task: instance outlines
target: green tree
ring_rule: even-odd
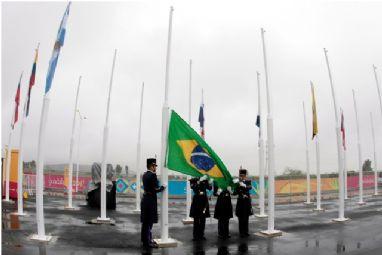
[[[121,176],[122,170],[122,169],[121,165],[117,164],[115,169],[116,173],[117,176]]]
[[[305,173],[302,171],[298,169],[294,169],[289,167],[286,167],[282,175],[285,176],[294,176],[292,177],[299,176],[305,176]]]
[[[370,159],[366,159],[363,164],[362,169],[363,172],[368,172],[372,171],[371,163],[372,163]]]

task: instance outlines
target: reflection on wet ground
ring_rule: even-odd
[[[346,202],[347,214],[352,220],[342,224],[330,222],[337,214],[335,201],[325,201],[326,212],[322,213],[313,212],[309,207],[301,204],[276,205],[276,227],[284,232],[283,236],[272,239],[268,239],[253,235],[247,238],[240,238],[238,234],[237,218],[230,220],[231,238],[224,241],[217,239],[217,221],[213,219],[207,220],[206,229],[207,241],[192,242],[192,225],[184,226],[181,221],[185,214],[184,206],[174,204],[170,210],[170,236],[177,239],[179,243],[178,247],[174,248],[147,250],[141,249],[139,235],[140,230],[139,215],[133,214],[134,205],[133,201],[119,200],[117,210],[108,212],[108,216],[116,220],[116,226],[101,226],[86,224],[88,220],[99,216],[99,211],[80,206],[80,210],[74,211],[61,210],[66,202],[65,198],[44,197],[46,232],[54,236],[55,240],[47,244],[34,242],[28,239],[29,235],[35,233],[36,229],[34,201],[27,201],[25,210],[29,214],[28,218],[10,214],[18,209],[13,205],[3,204],[2,219],[2,242],[3,254],[28,255],[42,254],[105,255],[130,254],[167,254],[171,255],[184,254],[323,254],[382,254],[382,214],[378,209],[382,207],[382,197],[376,198],[369,198],[366,206],[360,207],[356,206],[357,199],[353,198]],[[250,222],[250,229],[252,233],[265,229],[267,225],[267,220],[251,217]],[[153,230],[155,236],[159,236],[160,226],[156,224]],[[83,201],[75,201],[79,206]]]

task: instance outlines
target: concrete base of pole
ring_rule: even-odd
[[[350,220],[350,218],[336,218],[331,220],[333,221],[331,222],[339,223],[346,222]]]
[[[14,204],[15,202],[13,200],[9,200],[3,199],[2,202],[10,204]]]
[[[358,202],[356,203],[360,206],[366,205],[366,202],[362,202],[364,201],[360,202]]]
[[[260,218],[266,218],[269,216],[265,214],[255,214],[255,217]]]
[[[97,217],[99,218],[93,219],[88,223],[93,224],[104,225],[102,224],[111,225],[115,225],[115,221],[109,218],[103,218]]]
[[[312,205],[314,203],[310,202],[305,202],[302,204],[308,205]]]
[[[154,241],[158,246],[158,248],[164,248],[173,247],[177,247],[178,243],[178,241],[174,239],[170,238],[166,239],[168,240],[156,239],[154,239]]]
[[[141,210],[139,209],[135,209],[131,211],[133,212],[131,213],[136,214],[141,214]]]
[[[313,211],[316,212],[322,212],[326,210],[322,208],[321,208],[314,208]]]
[[[79,210],[79,208],[71,206],[64,206],[63,210],[64,208],[64,210],[68,210],[72,211]]]
[[[194,223],[194,222],[193,218],[191,218],[187,217],[189,218],[182,219],[182,223],[185,225],[189,225]]]
[[[40,236],[37,234],[33,234],[28,238],[31,240],[41,242],[50,242],[52,240],[52,236],[48,235]]]
[[[23,216],[24,217],[28,216],[28,214],[23,212],[23,213],[14,212],[10,214],[12,215]]]
[[[278,237],[278,236],[282,236],[282,231],[278,230],[273,230],[271,231],[267,230],[263,230],[265,231],[261,231],[254,234],[261,237],[269,238]]]
[[[345,197],[344,200],[349,200],[350,198],[349,197]]]

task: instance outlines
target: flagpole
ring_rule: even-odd
[[[357,136],[358,157],[359,169],[359,202],[356,204],[360,205],[364,205],[365,203],[363,200],[363,178],[362,159],[362,153],[360,139],[360,132],[359,127],[358,110],[356,102],[355,93],[355,92],[356,91],[352,90],[353,94],[353,98],[355,113],[356,118]]]
[[[137,149],[136,168],[136,209],[133,211],[137,213],[141,211],[140,209],[141,193],[141,162],[140,164],[141,156],[141,136],[142,116],[143,103],[144,91],[144,83],[142,83],[141,96],[140,106],[139,125],[138,132]]]
[[[267,121],[267,132],[268,154],[268,158],[269,156],[268,163],[268,229],[260,232],[270,237],[282,235],[282,232],[274,229],[274,195],[275,197],[274,190],[275,190],[274,183],[275,160],[274,157],[274,137],[272,109],[271,108],[272,104],[270,91],[270,87],[268,73],[267,61],[265,43],[265,31],[262,27],[261,30],[262,42],[263,50],[264,66],[267,97],[267,108],[268,112]]]
[[[305,135],[305,143],[306,163],[307,177],[306,175],[307,181],[307,199],[305,203],[307,205],[311,204],[310,193],[310,170],[309,153],[308,138],[308,134],[306,120],[306,114],[305,105],[303,101],[303,111],[304,117]]]
[[[77,157],[76,162],[77,160],[76,169],[76,194],[78,191],[78,187],[79,169],[79,164],[80,146],[80,140],[81,136],[82,126],[83,119],[86,119],[86,117],[81,115],[79,110],[77,110],[78,113],[80,118],[79,129],[78,133],[77,150]]]
[[[376,83],[378,95],[378,97],[380,105],[381,115],[382,113],[382,103],[381,90],[378,78],[376,71],[377,67],[374,65],[373,64],[373,69]]]
[[[261,119],[262,114],[261,103],[261,91],[260,78],[260,74],[261,73],[257,72],[257,77],[258,99],[258,115],[260,119],[259,124],[259,141],[258,145],[259,161],[259,193],[259,201],[260,213],[254,216],[261,218],[268,217],[265,213],[265,204],[264,199],[265,201],[264,174],[264,150],[263,129],[263,125]]]
[[[337,140],[337,148],[338,168],[339,190],[339,205],[338,218],[332,220],[336,222],[341,222],[349,220],[349,218],[345,218],[344,215],[344,188],[343,181],[344,183],[343,176],[343,165],[342,156],[343,152],[341,142],[340,123],[339,125],[338,111],[335,91],[330,67],[327,52],[328,52],[324,47],[324,51],[326,62],[331,88],[332,95],[333,99],[335,118],[335,128]]]
[[[190,179],[191,179],[189,175],[187,175],[186,184],[186,218],[182,220],[183,224],[191,224],[194,222],[193,218],[189,217],[189,214],[191,206],[191,196]],[[188,123],[191,127],[191,113],[192,85],[192,61],[190,58],[189,63],[189,106],[188,119]]]
[[[27,215],[23,211],[23,145],[24,127],[25,123],[26,111],[25,111],[28,98],[27,97],[24,104],[22,118],[20,130],[19,151],[18,162],[18,177],[17,190],[18,196],[17,194],[18,200],[18,209],[16,215],[23,216]]]
[[[374,166],[374,196],[377,196],[378,194],[378,174],[377,161],[376,146],[375,139],[374,124],[373,119],[372,112],[370,112],[370,117],[372,133],[373,147]]]
[[[69,174],[68,179],[69,177],[68,188],[68,203],[66,207],[65,205],[65,209],[71,210],[75,209],[72,204],[72,191],[73,183],[72,185],[73,175],[73,153],[74,141],[74,137],[76,121],[76,115],[78,103],[79,93],[81,81],[82,76],[79,76],[79,79],[77,88],[75,104],[73,118],[72,127],[72,131],[70,141],[69,163]]]
[[[10,201],[9,197],[10,195],[10,172],[11,160],[12,148],[11,150],[12,135],[14,128],[15,115],[15,111],[16,103],[14,103],[12,114],[11,129],[9,134],[8,147],[6,171],[6,196],[4,202],[13,203],[13,201]],[[22,71],[19,80],[18,87],[21,83],[21,81],[23,74],[23,73]],[[17,88],[16,92],[16,96],[18,92],[17,92],[19,88]]]
[[[115,49],[114,52],[112,67],[110,81],[109,85],[109,89],[107,105],[106,118],[104,127],[103,138],[102,156],[101,175],[101,216],[97,218],[97,222],[102,223],[109,223],[111,222],[110,218],[106,218],[106,174],[107,166],[106,162],[107,156],[109,128],[109,120],[110,106],[110,102],[113,80],[114,72],[116,56],[117,54],[117,49]]]
[[[167,43],[166,68],[165,75],[165,94],[164,101],[162,109],[162,122],[161,145],[160,164],[161,184],[166,187],[162,192],[160,201],[161,205],[161,238],[155,240],[159,247],[177,246],[176,240],[169,238],[168,209],[168,170],[165,164],[166,158],[166,154],[168,142],[169,109],[168,102],[168,96],[170,69],[171,44],[172,28],[172,18],[174,9],[171,5],[169,15],[168,40]]]
[[[343,154],[343,160],[344,176],[344,199],[348,199],[348,194],[347,177],[347,151],[344,147]]]

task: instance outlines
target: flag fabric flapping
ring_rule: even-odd
[[[200,124],[200,135],[204,140],[205,135],[204,130],[204,106],[203,102],[200,106],[199,113],[198,121]]]
[[[315,97],[314,88],[313,84],[311,84],[312,102],[312,111],[313,115],[312,136],[312,140],[318,133],[318,124],[317,117],[316,102]]]
[[[220,188],[224,189],[229,186],[233,186],[231,175],[224,164],[218,156],[209,146],[202,137],[197,134],[175,111],[172,111],[169,127],[167,156],[166,165],[168,169],[192,176],[199,177],[205,175],[207,175],[217,183]]]
[[[49,92],[54,76],[55,72],[61,47],[63,46],[66,32],[66,25],[69,14],[69,10],[70,8],[71,2],[69,2],[63,17],[58,31],[57,38],[55,42],[53,52],[50,60],[49,65],[48,71],[46,79],[45,94]]]
[[[20,96],[21,84],[22,74],[21,74],[18,85],[15,97],[15,107],[13,119],[12,126],[12,128],[13,130],[15,125],[18,120],[18,109],[20,102]]]
[[[340,128],[342,135],[342,141],[344,150],[346,150],[346,146],[345,133],[344,118],[343,111],[341,108],[341,130]]]
[[[37,47],[35,54],[34,62],[32,68],[31,76],[30,77],[28,90],[27,97],[26,108],[25,112],[26,111],[25,115],[27,116],[29,115],[29,111],[30,101],[32,87],[34,86],[35,82],[36,72],[38,56],[38,49]]]

